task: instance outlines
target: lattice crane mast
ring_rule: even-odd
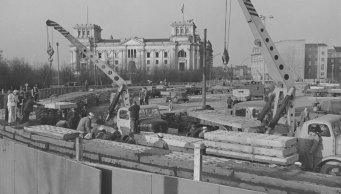
[[[272,103],[274,103],[273,115],[272,119],[268,125],[268,132],[273,129],[284,112],[288,113],[287,114],[287,120],[290,127],[290,131],[293,132],[295,125],[295,112],[293,100],[295,93],[294,80],[290,74],[290,67],[285,64],[274,44],[263,23],[255,8],[250,0],[238,0],[244,14],[247,22],[254,36],[256,45],[260,46],[260,50],[268,69],[269,73],[275,82],[280,82],[283,86],[276,86],[274,93],[275,97],[270,100],[259,115],[258,120],[263,121],[265,115],[269,112],[272,107]],[[282,95],[284,98],[280,99]]]
[[[117,91],[114,99],[109,108],[109,113],[107,117],[107,120],[114,110],[118,102],[120,96],[122,96],[124,104],[124,106],[129,107],[131,103],[126,81],[120,76],[112,69],[106,64],[102,61],[88,48],[84,45],[76,38],[70,34],[70,33],[57,23],[53,21],[47,19],[46,24],[48,27],[52,27],[59,32],[67,39],[80,51],[95,65],[104,73],[115,83],[119,86],[119,87],[118,91]]]

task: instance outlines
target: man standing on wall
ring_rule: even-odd
[[[16,111],[18,99],[17,94],[18,94],[18,90],[14,90],[12,94],[11,92],[8,96],[8,100],[7,104],[9,112],[8,123],[8,125],[11,125],[16,122]]]

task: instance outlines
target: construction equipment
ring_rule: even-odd
[[[129,84],[112,69],[105,63],[101,60],[89,49],[84,45],[76,38],[73,36],[61,26],[57,23],[48,19],[46,22],[46,26],[52,27],[63,35],[67,39],[84,55],[95,65],[112,80],[115,84],[119,86],[119,87],[109,107],[108,114],[106,120],[109,120],[114,112],[118,104],[119,98],[122,97],[124,105],[122,112],[130,113],[127,108],[130,107],[132,99],[130,96],[127,85]],[[153,131],[160,131],[156,129],[161,129],[165,130],[163,125],[167,125],[166,121],[165,121],[158,117],[152,118],[150,117],[148,122],[144,121],[145,124],[152,125],[152,129],[149,130]],[[129,125],[123,123],[116,123],[119,129],[123,135],[127,135],[131,130]],[[141,110],[152,110],[154,107],[141,107]],[[128,123],[130,124],[130,117],[128,113]],[[120,112],[122,108],[117,111]],[[121,120],[117,119],[117,122]]]
[[[208,124],[210,123],[216,126],[224,127],[229,130],[256,132],[255,130],[248,130],[257,126],[261,127],[265,118],[270,117],[269,122],[265,122],[266,128],[266,133],[274,133],[273,129],[277,126],[284,125],[290,129],[285,134],[291,137],[295,135],[298,139],[299,144],[309,141],[308,133],[310,125],[314,124],[319,126],[323,125],[327,126],[330,134],[327,139],[322,137],[322,146],[319,146],[318,151],[312,155],[318,160],[314,160],[314,170],[319,171],[324,173],[340,175],[341,167],[341,134],[340,130],[341,118],[339,115],[334,115],[330,114],[305,122],[296,132],[295,111],[294,101],[295,93],[294,81],[289,74],[291,69],[286,66],[281,58],[279,53],[269,35],[254,7],[250,0],[238,0],[255,39],[255,43],[259,46],[268,68],[269,73],[276,83],[280,83],[275,88],[273,93],[263,108],[263,110],[257,116],[258,123],[254,120],[248,118],[225,115],[216,112],[204,111],[196,111],[189,112],[189,116],[197,118]]]
[[[75,46],[76,46],[78,50],[82,52],[83,56],[84,55],[95,65],[104,73],[115,83],[119,86],[119,88],[109,108],[109,112],[107,118],[108,119],[115,109],[115,108],[121,95],[123,100],[125,107],[129,107],[131,103],[129,94],[127,86],[127,82],[112,69],[95,55],[93,52],[84,45],[76,38],[73,36],[61,26],[57,23],[53,21],[47,19],[46,24],[47,26],[52,27],[59,32]]]

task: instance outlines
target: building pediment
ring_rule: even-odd
[[[144,42],[142,38],[138,38],[134,37],[136,38],[129,39],[125,41],[122,45],[127,46],[143,46],[144,44]]]

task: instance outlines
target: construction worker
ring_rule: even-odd
[[[318,133],[321,130],[319,130],[317,125],[311,125],[313,126],[309,126],[308,134],[309,132],[308,139],[301,145],[304,147],[300,147],[300,161],[302,161],[302,168],[305,170],[312,170],[314,166],[314,155],[321,141],[321,138]]]
[[[80,120],[79,115],[76,111],[75,108],[72,108],[69,112],[67,116],[68,127],[71,129],[77,129],[78,124],[79,120]]]
[[[144,88],[142,88],[139,94],[139,97],[140,105],[144,105],[144,102],[146,93]]]
[[[167,142],[163,139],[163,135],[162,133],[158,133],[157,135],[158,139],[158,141],[156,141],[153,145],[153,147],[159,148],[167,150],[169,149],[168,146]]]
[[[32,94],[31,92],[33,99],[34,97],[34,101],[37,101],[39,97],[39,90],[37,84],[35,84],[32,90]]]
[[[130,111],[130,122],[131,132],[134,133],[139,133],[138,125],[139,119],[139,115],[140,107],[135,100],[134,103],[131,107],[130,106],[128,110]]]
[[[300,125],[301,125],[306,121],[310,120],[309,112],[308,111],[306,107],[301,113],[300,116]]]
[[[149,104],[149,98],[148,91],[146,87],[144,87],[145,94],[144,97],[144,104],[147,105]]]
[[[33,111],[33,107],[36,103],[33,101],[33,97],[29,95],[27,95],[27,99],[28,98],[25,103],[23,107],[23,118],[22,123],[24,123],[28,121],[29,121],[29,116],[32,111]]]
[[[5,93],[3,100],[4,100],[3,103],[5,110],[5,121],[8,121],[9,111],[7,104],[8,102],[8,96],[11,92],[9,89],[6,95]]]
[[[169,112],[173,110],[173,103],[172,99],[169,99],[169,105],[168,106]]]
[[[231,109],[233,104],[233,101],[230,96],[229,96],[227,100],[227,108]]]
[[[94,117],[94,114],[91,112],[89,112],[88,116],[82,118],[79,123],[77,127],[77,131],[81,132],[81,137],[88,139],[91,139],[92,136],[91,121]]]
[[[204,126],[202,131],[199,133],[198,137],[202,139],[204,139],[204,135],[208,130],[206,126]]]
[[[197,129],[195,124],[193,122],[190,127],[189,131],[186,135],[186,136],[191,137],[198,137],[198,136],[200,132],[201,131]]]
[[[17,94],[18,94],[18,90],[14,90],[13,92],[8,95],[8,100],[7,104],[9,112],[8,121],[8,125],[11,125],[15,123],[16,122],[17,108],[18,99]]]

